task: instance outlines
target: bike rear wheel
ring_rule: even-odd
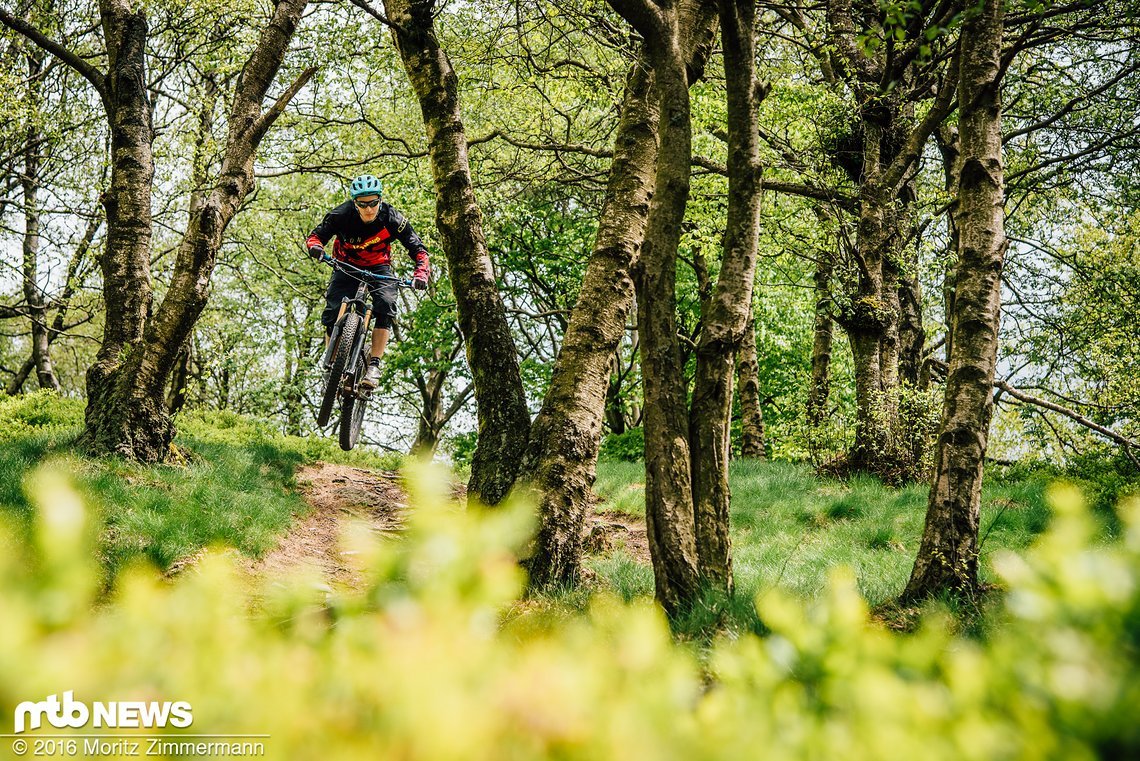
[[[367,396],[359,397],[354,394],[346,394],[343,399],[339,431],[339,442],[342,449],[346,451],[353,449],[359,439],[360,432],[367,403]],[[363,357],[357,360],[355,376],[357,383],[366,370]]]
[[[325,377],[325,385],[321,403],[317,417],[318,426],[323,427],[328,424],[341,386],[344,373],[355,342],[356,335],[360,327],[361,319],[359,315],[354,312],[347,312],[344,316],[340,328],[337,345],[334,349],[333,360]]]

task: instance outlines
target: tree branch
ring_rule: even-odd
[[[110,102],[105,75],[96,68],[81,58],[73,51],[48,37],[36,28],[22,19],[12,15],[4,9],[0,9],[0,22],[32,41],[36,45],[55,56],[87,79],[95,87],[105,105]]]

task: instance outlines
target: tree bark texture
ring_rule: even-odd
[[[435,4],[430,0],[387,0],[385,7],[394,27],[395,42],[422,110],[437,197],[436,220],[448,262],[459,319],[474,384],[478,421],[478,435],[468,492],[486,504],[498,504],[513,486],[529,437],[530,419],[522,384],[516,349],[498,290],[483,231],[481,209],[476,199],[468,162],[467,141],[460,112],[458,78],[434,31]]]
[[[601,436],[603,404],[610,381],[610,372],[635,295],[631,274],[646,228],[658,149],[658,108],[654,92],[652,65],[647,50],[628,75],[607,190],[593,250],[542,408],[534,422],[521,475],[538,494],[540,525],[529,567],[532,584],[571,583],[577,579],[581,565],[583,525],[590,503]],[[684,0],[678,12],[687,84],[699,78],[710,51],[715,30],[715,11],[699,0]]]
[[[844,167],[859,186],[856,244],[852,252],[856,272],[849,281],[837,321],[848,334],[852,347],[856,377],[857,414],[855,440],[847,458],[850,469],[869,471],[894,482],[914,477],[913,447],[900,445],[899,427],[900,379],[915,377],[921,334],[921,312],[909,255],[903,243],[912,230],[910,206],[913,199],[912,183],[918,160],[928,139],[951,110],[956,89],[956,58],[949,55],[942,80],[934,90],[936,98],[922,119],[915,119],[915,105],[932,90],[913,87],[913,63],[898,63],[883,46],[869,56],[858,45],[859,30],[867,23],[874,23],[869,6],[849,0],[828,0],[826,8],[831,67],[852,90],[858,105],[858,129],[863,148],[856,167]],[[911,21],[919,29],[937,22],[936,15],[945,11],[923,6]]]
[[[830,391],[830,369],[832,353],[834,322],[832,314],[829,282],[835,261],[831,258],[822,258],[817,262],[813,276],[815,300],[813,331],[813,345],[811,359],[811,377],[806,408],[808,425],[814,428],[822,425],[828,417],[827,408]]]
[[[733,380],[736,354],[750,326],[759,234],[762,168],[759,152],[758,94],[760,89],[755,62],[755,0],[718,0],[726,82],[729,191],[721,268],[714,290],[702,314],[703,326],[696,351],[696,365],[689,423],[689,438],[698,558],[702,582],[720,594],[730,594],[733,588],[729,519],[730,493],[728,471]]]
[[[946,325],[945,358],[949,363],[953,342],[953,336],[951,323],[954,310],[954,290],[956,263],[959,247],[958,225],[956,221],[957,209],[957,199],[955,198],[947,215],[947,223],[949,243],[944,272],[943,291],[944,310]],[[936,141],[942,160],[946,191],[956,194],[961,166],[961,149],[958,128],[950,125],[943,125],[936,133]]]
[[[41,164],[40,147],[40,132],[35,122],[36,114],[30,114],[24,150],[24,171],[21,177],[24,217],[22,281],[28,316],[30,322],[31,356],[39,387],[58,391],[60,386],[52,365],[50,353],[50,331],[47,322],[47,310],[44,296],[39,284],[38,260],[41,242],[38,197]],[[43,54],[33,49],[24,52],[27,58],[30,95],[33,102],[38,102],[43,68]]]
[[[743,458],[762,460],[766,459],[764,422],[759,387],[759,371],[754,317],[750,316],[737,358],[737,392],[741,414],[741,454]]]
[[[100,13],[109,66],[103,82],[102,93],[111,134],[111,187],[103,196],[108,235],[100,261],[104,300],[104,331],[99,351],[86,376],[85,443],[91,451],[131,456],[164,451],[171,432],[162,414],[163,396],[148,400],[136,410],[127,401],[133,379],[123,371],[124,364],[137,359],[151,305],[150,263],[152,182],[154,177],[152,108],[147,89],[146,54],[148,27],[145,8],[120,0],[100,0]]]
[[[992,391],[997,357],[1000,316],[1001,275],[1007,243],[1004,230],[1004,214],[1000,87],[1003,25],[1001,0],[985,0],[967,15],[961,32],[960,111],[961,170],[958,181],[959,252],[952,324],[954,340],[945,387],[944,408],[935,457],[935,472],[920,549],[903,598],[909,601],[940,593],[973,596],[978,588],[978,529],[982,476],[993,404]]]
[[[610,4],[642,35],[654,75],[653,94],[659,106],[659,145],[654,189],[641,251],[633,272],[637,301],[645,409],[643,421],[645,436],[647,532],[654,571],[656,596],[669,615],[677,614],[698,595],[700,583],[695,533],[688,436],[688,406],[677,332],[675,280],[680,231],[688,198],[691,156],[690,100],[676,6],[667,0],[659,5],[645,0],[610,0]]]

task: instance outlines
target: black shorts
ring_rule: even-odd
[[[321,317],[322,324],[326,327],[326,332],[330,332],[337,319],[342,301],[346,297],[351,299],[355,296],[360,281],[343,271],[335,270],[331,278],[325,295],[326,305]],[[372,296],[373,314],[375,318],[375,328],[391,329],[396,312],[397,285],[394,280],[369,283]],[[380,265],[367,269],[375,274],[391,276],[392,272],[390,265]]]

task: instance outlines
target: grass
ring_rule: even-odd
[[[844,565],[854,569],[863,596],[873,606],[897,597],[907,581],[921,536],[928,493],[925,483],[894,490],[869,477],[844,482],[817,478],[809,466],[782,462],[737,461],[730,466],[732,497],[731,527],[737,600],[730,601],[727,616],[750,628],[757,626],[750,601],[775,587],[807,600],[817,598],[826,586],[830,569]],[[1021,549],[1046,526],[1048,515],[1044,494],[1049,478],[1023,474],[1015,478],[993,478],[984,487],[980,534],[983,559],[999,548]],[[600,462],[596,490],[602,500],[598,508],[644,516],[644,466],[640,463]],[[651,571],[618,550],[592,562],[592,567],[603,583],[624,598],[653,592]],[[710,603],[689,613],[693,620],[682,624],[681,629],[701,628],[719,607]],[[993,581],[987,564],[983,563],[982,582]]]
[[[384,468],[395,467],[393,460],[363,452],[343,453],[331,440],[319,437],[301,438],[281,435],[268,426],[230,413],[190,414],[178,419],[179,434],[175,443],[184,458],[180,463],[153,466],[139,465],[116,458],[83,457],[75,445],[82,428],[82,402],[42,394],[0,400],[0,514],[7,514],[28,528],[32,511],[21,486],[28,473],[44,462],[55,462],[69,473],[105,526],[100,544],[109,579],[128,562],[142,557],[163,569],[211,544],[225,544],[255,558],[270,549],[295,516],[309,509],[295,489],[294,475],[299,465],[320,460]]]

